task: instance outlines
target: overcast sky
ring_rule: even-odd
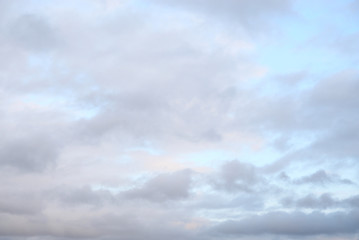
[[[0,240],[242,240],[359,240],[359,0],[6,0],[0,0]]]

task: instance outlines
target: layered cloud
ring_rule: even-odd
[[[308,3],[284,0],[250,1],[153,0],[95,1],[17,1],[0,1],[0,220],[0,240],[35,239],[102,239],[157,239],[205,240],[216,239],[355,239],[359,237],[358,162],[358,93],[359,82],[357,37],[359,29],[354,23],[357,1],[341,1]]]

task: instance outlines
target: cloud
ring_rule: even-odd
[[[329,174],[325,171],[323,170],[319,170],[310,175],[294,180],[294,183],[299,184],[304,184],[308,183],[315,184],[319,184],[323,185],[332,183],[347,184],[353,184],[353,182],[347,179],[343,179],[339,177],[334,174]]]
[[[284,136],[284,142],[279,146],[274,140],[272,145],[280,149],[283,144],[289,145],[294,143],[297,145],[296,149],[287,148],[288,152],[266,166],[267,171],[280,171],[292,164],[304,161],[305,163],[314,165],[326,162],[339,167],[343,160],[347,165],[355,164],[352,160],[357,158],[358,154],[357,148],[354,147],[357,137],[354,133],[358,130],[355,123],[358,115],[353,104],[359,100],[353,91],[357,88],[357,72],[354,70],[346,70],[333,73],[328,77],[320,79],[311,87],[299,92],[294,96],[284,96],[269,98],[264,105],[268,107],[258,108],[257,115],[252,116],[253,122],[265,129],[271,131],[275,130],[278,136]],[[281,107],[277,107],[284,103],[287,103]],[[297,146],[298,142],[300,142],[301,147]]]
[[[353,196],[352,196],[347,199],[343,200],[343,204],[348,205],[353,208],[359,208],[359,195],[355,195]]]
[[[350,2],[348,6],[348,7],[352,12],[352,13],[356,14],[359,10],[359,2],[358,0],[354,0]]]
[[[59,41],[55,31],[51,25],[47,22],[45,18],[40,17],[33,14],[26,14],[17,18],[9,27],[9,32],[10,38],[20,46],[28,50],[41,51],[48,50],[58,45]]]
[[[236,209],[236,212],[239,208],[242,211],[246,211],[250,212],[264,209],[265,200],[265,196],[258,194],[249,193],[245,193],[241,192],[242,193],[230,198],[217,194],[205,194],[198,196],[199,200],[193,204],[193,208],[197,209],[212,210],[217,210],[219,211],[225,209]]]
[[[145,200],[156,201],[166,201],[179,200],[184,199],[189,197],[190,193],[192,171],[188,169],[187,170],[183,170],[172,173],[167,173],[159,175],[153,178],[148,181],[140,188],[135,188],[126,192],[123,194],[125,197]]]
[[[316,238],[342,236],[356,237],[358,198],[356,194],[358,143],[358,72],[353,65],[335,69],[319,67],[313,55],[305,55],[305,64],[297,57],[283,61],[279,56],[299,46],[316,31],[308,27],[314,8],[298,1],[276,0],[259,1],[229,0],[223,1],[203,0],[107,1],[0,1],[0,173],[2,177],[0,185],[0,239],[112,239],[160,239],[202,240],[244,237],[251,239],[297,237]],[[357,35],[344,36],[338,43],[352,49]],[[296,12],[303,18],[286,21]],[[313,50],[312,42],[307,44],[304,52]],[[338,21],[338,27],[347,31],[346,25]],[[342,12],[340,18],[332,18],[348,21]],[[341,66],[348,64],[340,58]],[[288,67],[287,60],[295,65]],[[328,61],[335,61],[328,54]],[[339,209],[348,212],[333,212]],[[329,7],[323,4],[323,11]]]
[[[261,178],[257,171],[256,167],[250,164],[241,162],[237,160],[233,160],[225,163],[221,168],[217,176],[214,177],[214,179],[210,180],[213,187],[218,189],[223,190],[230,192],[243,191],[247,192],[254,191],[252,187],[261,181]]]
[[[319,212],[315,212],[307,214],[300,212],[287,213],[285,212],[272,212],[262,215],[257,215],[250,217],[248,217],[238,221],[228,221],[220,224],[214,228],[214,231],[219,234],[228,234],[233,236],[254,235],[271,234],[304,236],[308,235],[331,234],[357,233],[359,229],[358,218],[357,212],[353,211],[348,213],[342,212],[337,212],[326,214]]]
[[[90,186],[85,186],[77,188],[71,187],[67,187],[58,187],[54,189],[48,191],[49,198],[61,204],[66,207],[74,207],[84,205],[96,207],[102,207],[103,205],[110,204],[110,205],[116,203],[116,197],[107,190],[93,190]]]
[[[147,237],[147,239],[164,239],[170,237],[174,239],[191,239],[194,234],[184,229],[184,225],[190,221],[185,214],[175,210],[163,209],[145,204],[140,206],[137,202],[122,202],[120,207],[114,205],[110,208],[88,208],[83,206],[74,208],[61,208],[61,212],[53,208],[48,208],[40,214],[30,216],[33,221],[29,221],[26,217],[6,214],[0,214],[5,223],[0,225],[0,231],[2,235],[12,237],[21,237],[28,238],[33,237],[40,238],[46,238],[50,237],[62,239],[95,238],[116,239],[120,236],[129,239],[137,240]],[[151,221],[147,218],[151,216]]]
[[[285,0],[254,1],[245,1],[241,0],[237,1],[233,0],[228,0],[219,2],[211,0],[209,1],[196,0],[192,1],[188,0],[182,1],[173,0],[169,1],[156,0],[157,2],[174,7],[180,7],[204,14],[211,17],[215,17],[229,21],[231,23],[240,24],[249,29],[246,30],[260,29],[267,25],[270,18],[277,15],[284,15],[291,12],[291,1]]]
[[[334,199],[333,199],[331,195],[327,193],[326,193],[317,197],[312,194],[309,194],[305,197],[294,200],[293,197],[287,197],[281,200],[281,203],[286,207],[306,208],[309,209],[323,209],[332,208],[336,207],[340,205],[338,200]]]
[[[13,191],[2,191],[0,194],[0,213],[2,214],[27,215],[32,215],[40,213],[44,208],[44,200],[40,193],[36,193],[23,191],[19,192]]]
[[[0,150],[0,165],[4,166],[8,166],[16,169],[22,171],[42,171],[55,164],[56,159],[58,154],[58,150],[56,144],[50,139],[46,137],[32,136],[31,135],[31,139],[26,138],[20,139],[10,139],[1,145]]]
[[[11,171],[16,170],[22,172],[41,172],[52,169],[56,166],[56,162],[64,146],[65,139],[69,142],[69,121],[65,120],[65,114],[60,111],[54,111],[53,109],[33,103],[27,102],[22,99],[18,99],[11,94],[5,96],[6,99],[0,108],[2,113],[2,118],[0,121],[0,128],[2,132],[2,137],[0,141],[0,166],[3,170],[5,168]]]
[[[293,207],[301,209],[301,208],[312,209],[331,209],[340,208],[348,210],[358,209],[359,205],[359,199],[358,195],[354,195],[349,197],[340,199],[341,198],[333,198],[333,195],[328,193],[324,193],[317,196],[313,194],[309,194],[305,196],[300,198],[296,198],[292,196],[285,197],[280,201],[283,206],[288,208]]]

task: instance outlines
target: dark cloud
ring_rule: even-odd
[[[304,208],[309,209],[330,209],[341,208],[351,210],[359,208],[359,199],[358,195],[354,195],[349,197],[340,199],[341,198],[333,198],[333,194],[325,193],[320,195],[316,196],[312,194],[308,194],[308,195],[300,198],[296,198],[292,196],[288,196],[280,200],[284,207],[289,208],[293,207],[300,209]]]
[[[285,212],[271,212],[263,215],[259,215],[248,217],[238,221],[228,221],[220,224],[214,228],[214,231],[219,234],[228,234],[233,236],[254,235],[270,234],[289,235],[304,236],[308,235],[329,234],[357,233],[359,231],[358,214],[355,210],[349,213],[341,212],[334,212],[329,214],[325,214],[320,212],[315,212],[307,214],[300,212],[287,213]]]
[[[356,195],[352,196],[342,201],[344,205],[346,205],[353,208],[359,208],[359,195]]]

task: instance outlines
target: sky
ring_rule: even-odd
[[[62,0],[0,0],[0,240],[168,240],[359,240],[359,0]]]

